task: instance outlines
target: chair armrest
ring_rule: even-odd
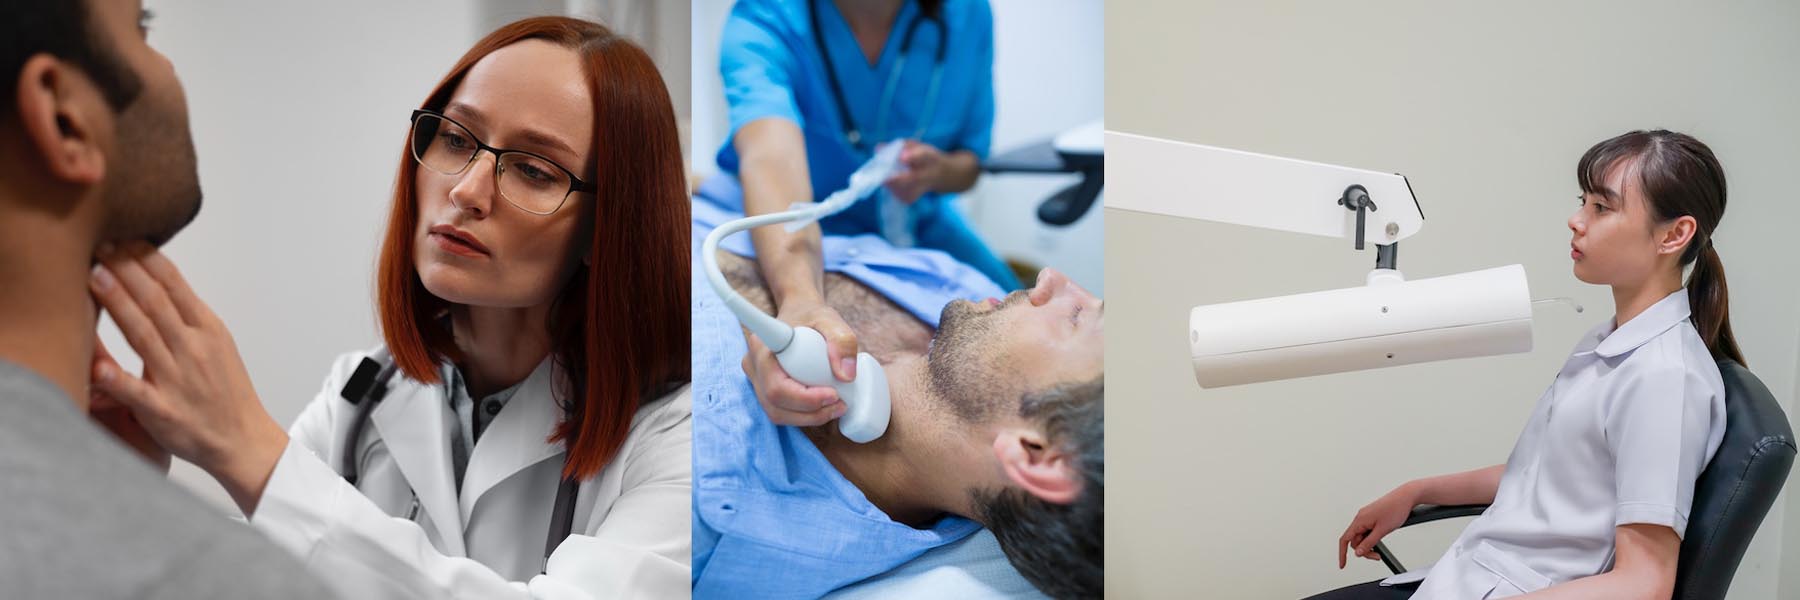
[[[1446,506],[1423,504],[1415,507],[1400,528],[1452,518],[1473,517],[1481,515],[1490,505],[1485,504],[1453,505]],[[1379,558],[1392,573],[1397,575],[1403,573],[1407,570],[1382,541],[1375,545],[1374,550]]]
[[[1415,507],[1401,527],[1406,527],[1414,525],[1452,518],[1473,517],[1481,515],[1491,505],[1485,504],[1453,505],[1435,505],[1423,504]]]

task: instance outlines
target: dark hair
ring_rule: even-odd
[[[568,386],[556,391],[565,416],[550,439],[563,442],[568,453],[564,477],[591,478],[612,460],[628,435],[630,424],[641,403],[673,391],[690,379],[689,210],[677,126],[667,89],[653,62],[641,48],[599,24],[565,17],[534,17],[503,26],[476,43],[432,91],[420,108],[441,111],[469,70],[492,51],[534,38],[576,50],[593,102],[595,128],[591,168],[597,189],[587,206],[593,213],[593,230],[580,248],[589,265],[577,269],[553,302],[549,324],[554,364]],[[412,257],[418,207],[414,186],[416,165],[407,142],[402,140],[396,185],[378,266],[378,310],[385,341],[402,373],[419,382],[437,383],[437,364],[456,355],[450,331],[436,317],[450,306],[423,287]]]
[[[1082,475],[1081,495],[1070,505],[1047,502],[1019,489],[973,493],[979,520],[994,534],[1011,564],[1042,593],[1055,598],[1097,598],[1103,594],[1104,434],[1103,377],[1087,382],[1063,385],[1025,396],[1020,405],[1020,416],[1043,427],[1048,443],[1073,457],[1072,464]]]
[[[1713,243],[1713,235],[1726,209],[1726,179],[1720,162],[1706,145],[1689,135],[1664,130],[1640,131],[1626,133],[1596,144],[1581,157],[1576,174],[1583,193],[1602,193],[1605,175],[1613,166],[1627,160],[1637,160],[1637,178],[1653,216],[1662,223],[1684,216],[1692,216],[1698,227],[1678,260],[1680,266],[1694,265],[1686,285],[1692,322],[1715,359],[1729,359],[1746,364],[1730,327],[1728,291],[1724,269]]]
[[[111,44],[90,30],[87,0],[0,0],[0,73],[6,77],[6,89],[0,96],[0,110],[10,111],[15,108],[18,78],[27,60],[34,55],[46,53],[71,63],[83,70],[97,85],[113,110],[118,111],[129,105],[142,90],[142,80],[113,50]]]

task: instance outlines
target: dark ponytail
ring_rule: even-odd
[[[1726,183],[1722,166],[1708,146],[1688,135],[1662,130],[1630,132],[1601,142],[1588,150],[1578,165],[1578,181],[1584,192],[1592,193],[1605,188],[1603,178],[1613,165],[1628,158],[1638,160],[1638,176],[1649,207],[1658,222],[1666,222],[1684,216],[1693,216],[1697,228],[1679,259],[1680,266],[1694,265],[1686,284],[1692,323],[1715,359],[1729,359],[1747,366],[1730,327],[1728,290],[1722,261],[1713,246],[1713,234],[1723,216],[1726,204]]]
[[[1728,292],[1724,269],[1718,254],[1709,239],[1703,241],[1687,283],[1690,306],[1693,311],[1691,320],[1712,353],[1715,359],[1728,358],[1742,365],[1747,364],[1737,344],[1729,322]]]

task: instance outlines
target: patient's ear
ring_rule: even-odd
[[[1035,497],[1056,504],[1069,504],[1078,499],[1082,488],[1080,476],[1068,455],[1048,443],[1041,432],[1027,428],[1007,428],[1000,431],[994,442],[995,455],[1009,480]]]
[[[106,126],[103,117],[111,112],[97,88],[74,67],[44,53],[27,58],[15,83],[15,104],[27,151],[41,157],[42,165],[50,176],[73,183],[91,185],[100,182],[105,175],[106,158],[101,137]]]

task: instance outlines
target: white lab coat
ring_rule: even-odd
[[[1384,585],[1423,580],[1413,600],[1468,600],[1514,596],[1608,571],[1613,567],[1616,527],[1629,524],[1664,525],[1684,537],[1697,478],[1722,442],[1726,421],[1723,381],[1714,360],[1691,323],[1686,289],[1672,293],[1615,330],[1609,320],[1584,336],[1536,407],[1508,459],[1492,506],[1471,523],[1430,571],[1413,571],[1386,579]]]
[[[551,397],[549,360],[532,373],[491,423],[469,456],[460,496],[455,489],[449,438],[459,426],[440,385],[425,385],[396,373],[385,399],[372,412],[359,442],[360,481],[354,488],[340,476],[341,454],[356,408],[338,395],[366,351],[339,356],[321,390],[290,430],[291,441],[272,474],[250,523],[304,561],[309,569],[347,598],[684,598],[690,590],[691,402],[687,388],[641,406],[616,457],[595,477],[580,483],[574,521],[577,530],[552,553],[545,574],[539,574],[564,452],[561,444],[545,441],[562,414]],[[415,490],[418,500],[416,520],[408,520]]]

